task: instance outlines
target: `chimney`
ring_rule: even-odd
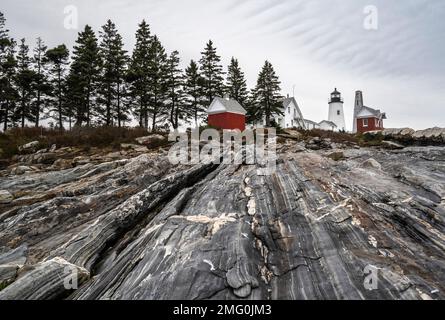
[[[230,100],[230,98],[229,94],[224,94],[224,99],[226,100]]]

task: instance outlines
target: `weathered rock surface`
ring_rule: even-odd
[[[276,172],[269,176],[259,175],[257,165],[227,165],[199,164],[192,166],[170,165],[165,153],[149,153],[133,158],[116,159],[101,163],[87,163],[63,170],[0,177],[0,189],[9,191],[15,199],[0,206],[0,275],[8,279],[8,286],[0,292],[0,299],[46,299],[50,298],[95,299],[445,299],[445,147],[408,147],[401,150],[359,149],[354,148],[339,150],[344,155],[330,160],[330,144],[317,139],[305,145],[319,151],[309,150],[291,140],[277,147],[279,151]],[[78,271],[79,288],[73,291],[64,287],[66,266]],[[377,270],[378,289],[368,290],[364,284],[367,267]],[[2,254],[21,258],[8,259],[2,260]],[[38,290],[31,290],[33,283],[40,285]]]
[[[159,134],[152,134],[148,136],[139,137],[135,139],[136,142],[142,145],[149,146],[159,143],[167,139],[163,136]]]

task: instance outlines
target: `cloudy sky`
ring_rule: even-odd
[[[23,0],[2,0],[0,11],[4,11],[12,37],[18,38],[25,37],[28,42],[34,42],[34,38],[41,36],[49,47],[62,43],[72,46],[80,29],[86,24],[91,24],[97,31],[109,17],[115,22],[124,38],[128,49],[134,45],[134,33],[139,22],[144,18],[151,26],[152,32],[157,34],[168,51],[179,50],[184,67],[191,59],[198,59],[206,41],[212,38],[226,66],[232,56],[237,57],[247,77],[249,86],[253,86],[260,68],[266,59],[272,62],[281,80],[283,94],[294,94],[305,117],[317,121],[327,119],[329,94],[336,86],[344,95],[347,126],[352,129],[352,113],[355,90],[363,90],[365,105],[383,110],[389,115],[385,127],[412,127],[417,129],[435,126],[445,127],[445,1],[441,0],[274,0],[114,0],[47,0],[43,1]],[[64,29],[64,8],[73,4],[78,10],[79,30]],[[371,22],[369,12],[363,13],[370,4],[378,10],[378,30],[363,27]]]

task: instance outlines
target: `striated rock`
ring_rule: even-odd
[[[360,167],[365,168],[370,168],[374,169],[381,170],[382,168],[379,162],[372,158],[371,158],[361,163]]]
[[[18,147],[18,150],[21,151],[26,151],[35,149],[39,144],[39,141],[33,141]]]
[[[14,198],[12,194],[9,191],[5,190],[0,190],[0,204],[10,203]]]
[[[278,147],[276,170],[269,176],[262,175],[258,165],[203,164],[187,165],[172,165],[164,152],[145,153],[135,158],[111,160],[99,154],[89,163],[60,171],[38,172],[29,175],[0,177],[0,188],[17,196],[13,201],[0,207],[0,249],[0,279],[4,277],[7,287],[0,291],[0,299],[300,299],[445,299],[445,285],[445,170],[445,147],[409,147],[398,150],[353,147],[340,150],[309,150],[292,140]],[[65,289],[66,267],[78,271],[78,290]],[[370,290],[364,285],[369,268],[377,269],[378,289]],[[343,152],[343,161],[331,161],[325,157],[334,152]],[[329,140],[313,139],[309,145],[331,144]]]
[[[72,290],[76,288],[89,278],[89,272],[83,268],[74,265],[61,258],[57,257],[47,261],[37,264],[33,269],[17,279],[13,284],[0,291],[0,300],[9,300],[7,299],[23,300],[50,299],[62,297],[68,295]]]
[[[135,141],[139,144],[150,147],[157,145],[155,144],[159,144],[162,142],[166,140],[167,139],[163,136],[158,134],[152,134],[152,135],[141,137],[136,138]]]
[[[415,138],[440,138],[444,139],[445,137],[445,128],[441,128],[436,127],[432,128],[423,130],[419,130],[412,134],[412,137]]]
[[[72,166],[79,166],[84,165],[90,163],[91,160],[90,157],[84,156],[77,156],[79,157],[75,157],[72,161]]]
[[[394,149],[392,150],[399,149],[403,149],[404,147],[404,146],[394,142],[390,141],[385,141],[385,140],[381,142],[382,146],[388,149]]]
[[[382,132],[383,136],[403,136],[410,135],[410,136],[414,134],[415,130],[414,130],[410,128],[387,128],[389,129],[384,129]]]
[[[66,159],[57,159],[50,168],[57,170],[62,170],[70,168],[72,168],[73,165],[72,160]]]

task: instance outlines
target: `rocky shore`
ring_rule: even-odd
[[[15,162],[0,172],[0,299],[445,299],[445,148],[437,142],[445,136],[443,130],[423,133],[401,131],[383,132],[385,139],[400,146],[394,149],[387,146],[365,147],[318,138],[304,140],[290,132],[280,138],[276,173],[269,176],[260,176],[256,165],[199,164],[191,166],[169,164],[166,150],[146,148],[143,141],[123,146],[119,152],[107,153],[91,149],[88,154],[75,148],[54,148],[32,152],[16,157]],[[375,288],[371,291],[366,285],[369,268],[376,271]],[[66,289],[67,269],[76,276],[77,288]],[[427,136],[438,143],[434,146],[423,146]],[[407,136],[423,142],[408,146]]]

